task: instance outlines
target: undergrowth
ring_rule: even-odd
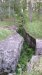
[[[35,52],[35,50],[34,49],[29,47],[28,43],[24,40],[23,48],[22,48],[20,57],[19,62],[17,66],[17,67],[16,71],[17,75],[20,75],[18,74],[22,69],[22,72],[25,72],[27,67],[27,62],[30,61],[30,60],[32,56]],[[24,37],[24,34],[23,36],[24,32],[22,25],[21,27],[19,27],[18,33]]]

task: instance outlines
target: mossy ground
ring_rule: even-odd
[[[13,31],[11,31],[7,29],[0,29],[0,41],[5,39],[6,38],[13,33],[11,32]]]
[[[28,13],[27,12],[23,13],[26,15],[24,16],[25,22],[24,27],[26,31],[26,32],[30,34],[31,36],[35,38],[39,38],[42,39],[42,15],[40,15],[39,17],[37,13],[33,13],[32,16],[32,22],[30,22]]]
[[[36,38],[40,38],[41,40],[42,36],[42,22],[38,21],[35,21],[31,23],[29,22],[27,23],[25,27],[26,32],[29,33],[32,37]]]
[[[9,26],[14,25],[14,22],[10,21],[0,21],[0,26]]]
[[[11,26],[14,25],[14,21],[0,21],[0,41],[5,39],[6,38],[13,33],[12,32],[12,31],[6,28]]]

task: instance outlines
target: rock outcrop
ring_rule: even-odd
[[[38,55],[42,55],[42,39],[36,39],[36,54]]]
[[[36,55],[32,56],[32,57],[30,61],[27,65],[27,70],[29,74],[34,75],[42,75],[42,55],[38,56],[40,55]]]
[[[23,43],[24,40],[23,37],[21,37],[18,33],[14,33],[16,34],[12,35],[6,39],[2,41],[0,41],[0,73],[7,72],[7,73],[14,72],[16,68],[20,55]]]

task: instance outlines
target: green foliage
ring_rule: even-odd
[[[28,62],[29,61],[34,53],[34,49],[30,48],[27,42],[25,40],[23,46],[21,53],[19,61],[17,68],[17,72],[18,74],[18,69],[21,68],[23,72],[24,71],[26,70],[27,61]],[[22,26],[21,26],[18,31],[18,33],[24,37],[24,31]]]
[[[14,3],[14,9],[16,14],[19,14],[21,11],[21,5],[20,0],[15,0]]]
[[[20,58],[19,63],[20,63],[23,70],[25,70],[26,69],[26,65],[27,63],[30,59],[34,53],[33,49],[29,47],[27,42],[24,42],[23,47]]]
[[[28,43],[25,40],[23,45],[23,48],[22,48],[21,55],[20,55],[20,59],[17,67],[17,72],[18,72],[18,70],[20,68],[22,69],[22,71],[25,71],[26,70],[26,66],[28,61],[31,59],[32,55],[34,54],[34,49],[33,49],[29,47]],[[26,15],[26,12],[25,12],[25,15],[24,15],[24,13],[22,14],[22,17],[21,14],[20,15],[17,15],[17,20],[18,20],[19,28],[18,33],[24,37],[24,28],[23,28],[25,23],[25,20],[29,21],[26,18],[26,16],[25,15]],[[25,16],[25,17],[24,16]]]
[[[17,66],[17,70],[16,71],[17,75],[21,75],[19,74],[20,73],[19,69],[21,69],[23,73],[24,72],[26,71],[27,63],[31,58],[34,53],[34,49],[30,48],[27,43],[28,42],[24,42],[22,52],[21,50],[21,54],[18,65]],[[19,73],[17,72],[19,71]]]

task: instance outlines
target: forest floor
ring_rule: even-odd
[[[25,17],[25,22],[24,27],[27,33],[29,33],[32,37],[42,39],[42,15],[41,13],[39,17],[37,13],[33,13],[32,16],[32,22],[30,22],[28,12],[23,13],[25,14],[24,19]]]
[[[32,37],[42,39],[42,22],[40,21],[37,21],[33,22],[30,23],[29,21],[28,24],[25,26],[25,30],[28,32],[26,33],[29,33]]]

